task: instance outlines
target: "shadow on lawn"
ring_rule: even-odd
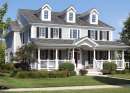
[[[103,77],[96,76],[92,78],[95,79],[95,80],[100,82],[103,83],[110,85],[123,84],[130,84],[130,80],[116,79],[115,78]]]

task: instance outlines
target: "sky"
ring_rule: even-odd
[[[119,32],[121,32],[122,31],[123,23],[126,19],[128,15],[129,12],[130,14],[130,0],[0,0],[0,8],[2,7],[2,3],[3,5],[6,1],[8,4],[8,9],[7,13],[4,17],[4,21],[7,19],[5,18],[11,17],[11,20],[14,21],[15,21],[16,16],[18,9],[28,9],[37,10],[43,6],[43,5],[47,3],[52,7],[52,11],[55,12],[60,12],[72,5],[78,11],[75,13],[80,14],[81,14],[93,8],[96,8],[99,12],[99,20],[100,20],[115,28],[114,32],[113,33],[113,39],[119,39],[120,37]]]

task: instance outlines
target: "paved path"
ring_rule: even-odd
[[[63,87],[55,87],[41,88],[24,88],[10,89],[6,89],[0,90],[0,92],[4,92],[7,91],[5,92],[10,91],[45,91],[58,90],[71,90],[84,89],[94,89],[107,88],[117,88],[126,87],[130,87],[130,84],[124,84],[120,85],[103,85],[89,86],[77,86]]]

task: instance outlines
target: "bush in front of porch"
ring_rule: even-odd
[[[67,62],[59,64],[59,69],[60,71],[65,70],[74,71],[74,64]]]

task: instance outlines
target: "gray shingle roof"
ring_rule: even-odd
[[[118,46],[127,46],[127,45],[119,43],[120,42],[110,41],[94,41],[98,44],[101,45],[105,45]]]
[[[37,10],[31,10],[23,9],[19,9],[22,13],[30,22],[31,23],[39,23],[54,24],[69,25],[85,26],[96,27],[105,27],[114,29],[114,28],[104,23],[105,22],[98,21],[98,25],[90,24],[89,22],[82,20],[84,19],[82,19],[78,17],[82,14],[76,14],[76,23],[68,23],[63,19],[59,17],[61,16],[57,16],[61,14],[61,12],[52,12],[51,17],[51,21],[43,21],[39,18],[38,18],[36,14],[35,16],[35,14]]]
[[[10,23],[10,27],[11,26],[13,31],[16,31],[21,29],[20,25],[15,21],[11,21]]]
[[[36,38],[32,38],[32,40],[36,43],[49,44],[73,44],[74,40],[60,39],[46,39]]]

